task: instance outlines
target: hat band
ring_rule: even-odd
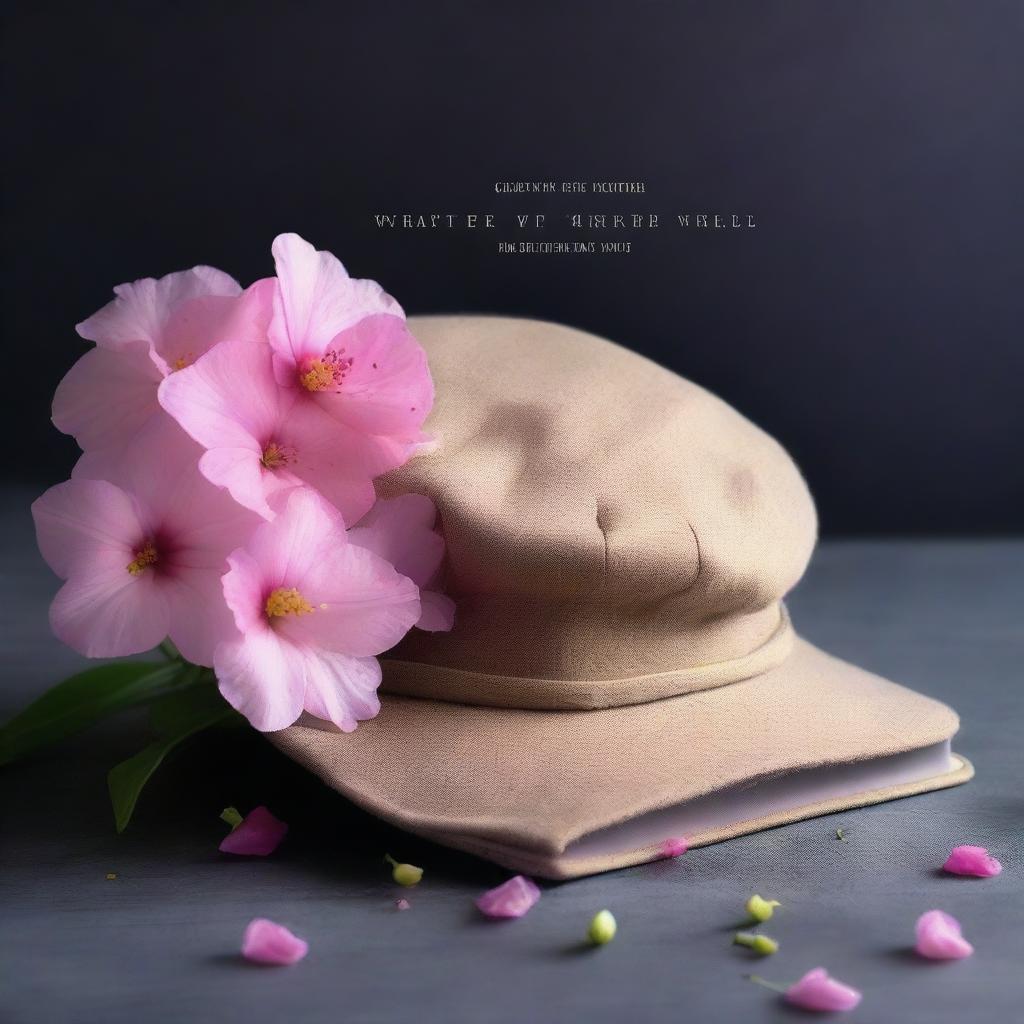
[[[795,635],[785,606],[779,603],[779,624],[768,639],[750,653],[730,660],[671,671],[620,679],[585,680],[532,678],[496,675],[403,660],[382,659],[383,679],[381,690],[388,693],[472,705],[537,710],[591,710],[640,704],[718,687],[752,678],[780,665],[791,652]]]

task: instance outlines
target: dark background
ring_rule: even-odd
[[[276,232],[293,229],[340,256],[354,274],[378,278],[411,312],[483,310],[564,321],[618,340],[713,389],[777,436],[797,457],[818,499],[825,533],[1008,532],[1024,527],[1024,345],[1024,4],[1009,2],[911,2],[519,3],[7,4],[4,31],[5,104],[4,473],[43,486],[67,475],[76,449],[47,423],[48,396],[83,347],[72,326],[107,301],[113,284],[206,262],[248,281],[271,272],[269,244]],[[513,214],[570,209],[659,212],[663,228],[633,235],[634,252],[615,256],[498,255],[496,240],[516,237]],[[645,180],[647,196],[554,201],[496,196],[495,180]],[[402,233],[377,230],[374,212],[494,212],[507,230]],[[682,232],[672,227],[676,212],[754,213],[756,231]],[[550,241],[571,237],[550,226]]]

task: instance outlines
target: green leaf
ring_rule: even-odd
[[[183,673],[183,665],[179,662],[170,664],[130,661],[117,661],[93,667],[70,677],[53,687],[0,729],[0,765],[12,762],[35,749],[62,739],[92,724],[104,716],[150,701],[176,688]]]
[[[236,713],[223,699],[214,687],[197,686],[169,696],[153,705],[150,721],[160,737],[134,756],[114,767],[108,774],[108,787],[118,833],[123,832],[130,820],[142,789],[168,753],[189,736],[218,723],[237,717]]]

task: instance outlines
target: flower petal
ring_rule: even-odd
[[[190,299],[169,313],[158,342],[151,351],[151,358],[165,376],[189,366],[218,343],[233,338],[236,330],[234,325],[242,298],[207,295]]]
[[[225,341],[217,345],[191,365],[167,377],[159,387],[159,402],[204,449],[245,448],[260,454],[281,420],[283,412],[279,390],[273,378],[269,349],[243,341]]]
[[[256,527],[262,524],[263,518],[234,500],[228,491],[214,485],[200,472],[197,463],[192,463],[173,479],[174,493],[162,506],[168,522],[173,523],[176,551],[172,563],[175,569],[214,569],[220,577],[227,569],[226,558],[231,551],[247,541]],[[182,444],[191,445],[191,441],[182,435]]]
[[[314,402],[297,401],[279,430],[279,439],[291,454],[286,468],[297,478],[316,490],[338,509],[346,523],[358,521],[371,507],[375,499],[372,478],[400,465],[404,458],[402,447],[380,438],[370,438],[357,434],[319,409]]]
[[[306,487],[300,487],[279,498],[273,509],[278,513],[273,520],[260,526],[254,533],[247,547],[261,568],[269,589],[284,585],[297,588],[323,559],[339,548],[347,546],[348,540],[344,522],[338,511],[315,491]]]
[[[979,877],[991,877],[1000,874],[1002,870],[1002,864],[983,847],[966,845],[960,845],[953,848],[943,867],[946,872],[959,875]]]
[[[452,600],[445,595],[435,591],[420,590],[421,615],[415,624],[418,629],[432,632],[447,631],[452,630],[454,623],[456,606]]]
[[[308,943],[297,937],[288,928],[263,918],[257,918],[250,922],[245,931],[243,939],[242,954],[245,958],[253,962],[269,965],[291,965],[304,958],[308,951]]]
[[[265,586],[263,569],[246,548],[240,548],[231,553],[227,559],[229,570],[221,579],[226,604],[232,613],[238,630],[245,633],[258,628],[265,628],[264,617]]]
[[[222,642],[214,653],[214,667],[221,693],[232,706],[247,718],[254,728],[264,732],[277,731],[293,724],[302,712],[305,686],[302,656],[287,644],[282,644],[270,628],[253,628],[239,639]]]
[[[420,427],[431,410],[434,394],[425,352],[409,331],[403,317],[379,314],[365,317],[331,339],[329,348],[352,360],[339,391],[327,391],[317,394],[317,401],[332,416],[365,434],[397,436],[407,440],[418,439]]]
[[[684,837],[680,836],[678,837],[671,837],[664,840],[661,845],[662,856],[666,858],[672,858],[680,856],[688,850],[688,840]]]
[[[50,623],[54,633],[61,641],[87,657],[116,657],[140,653],[152,649],[168,635],[169,612],[165,589],[151,570],[135,576],[126,569],[130,559],[112,549],[99,552],[93,559],[76,562],[67,581],[55,597],[50,610]]]
[[[212,295],[197,297],[185,302],[171,312],[163,329],[161,341],[155,351],[156,362],[168,373],[189,366],[220,342],[229,341],[266,345],[266,334],[271,316],[275,283],[273,279],[264,279],[251,285],[242,295],[235,297]]]
[[[383,653],[398,643],[420,618],[421,610],[418,589],[412,581],[396,572],[388,562],[361,548],[350,544],[326,549],[319,560],[299,574],[284,577],[281,583],[297,588],[315,607],[309,614],[287,618],[279,627],[281,635],[300,645],[364,658]]]
[[[811,970],[785,992],[786,1001],[803,1009],[820,1012],[847,1011],[854,1009],[861,1001],[862,995],[859,991],[829,976],[824,968],[819,967]]]
[[[108,481],[74,479],[52,487],[33,503],[32,510],[39,547],[44,559],[57,575],[66,579],[77,563],[90,562],[99,552],[112,552],[123,571],[133,558],[133,546],[145,538],[145,525],[141,522],[138,508],[132,496]]]
[[[266,474],[262,467],[259,453],[250,448],[232,447],[207,450],[199,460],[199,468],[204,477],[212,484],[225,489],[238,504],[266,519],[272,519],[274,514],[268,500],[279,488],[291,489],[299,483],[289,474],[286,480],[279,474]]]
[[[541,891],[533,881],[521,875],[517,875],[499,886],[484,893],[475,900],[475,904],[484,915],[491,918],[519,918],[525,915],[541,897]]]
[[[188,546],[208,533],[211,523],[219,523],[225,518],[256,524],[258,519],[250,513],[238,510],[228,495],[205,479],[197,467],[204,450],[160,407],[124,450],[104,449],[83,455],[74,469],[74,479],[106,480],[117,485],[133,496],[148,527],[158,533],[173,534],[176,547]],[[220,544],[221,559],[242,540],[237,535],[233,544]],[[208,539],[202,546],[209,547]]]
[[[407,494],[393,499],[380,499],[349,533],[351,543],[371,551],[394,565],[397,571],[413,580],[421,589],[421,615],[415,626],[426,631],[448,631],[454,625],[455,605],[447,596],[426,588],[438,579],[445,548],[443,538],[434,529],[437,513],[433,502],[425,495]]]
[[[226,603],[222,585],[222,568],[176,567],[172,576],[166,579],[164,588],[168,605],[169,622],[168,635],[185,659],[195,664],[211,667],[217,646],[223,641],[236,638],[238,631],[233,616]]]
[[[434,529],[437,513],[435,505],[428,496],[417,494],[407,494],[391,499],[379,499],[349,533],[349,538],[352,543],[371,551],[392,564],[398,572],[410,578],[420,587],[424,587],[434,580],[442,561],[445,549],[444,541]]]
[[[115,298],[95,314],[76,326],[79,336],[114,350],[132,342],[143,341],[154,351],[160,351],[167,321],[176,308],[193,299],[203,296],[238,296],[242,289],[232,277],[212,267],[198,266],[189,270],[173,273],[159,279],[147,278],[114,287]]]
[[[381,706],[376,692],[381,680],[381,670],[376,658],[356,658],[327,651],[314,651],[306,650],[301,653],[304,659],[306,684],[304,703],[305,710],[317,718],[331,722],[344,732],[352,732],[358,723],[375,717]]]
[[[245,341],[252,343],[267,344],[269,328],[273,313],[274,296],[277,290],[277,280],[273,277],[256,280],[248,287],[240,298],[233,318],[226,336],[231,340]]]
[[[956,919],[940,910],[933,910],[921,915],[916,924],[916,936],[915,951],[922,957],[939,960],[960,959],[970,956],[974,951],[972,945],[963,938],[960,924]]]
[[[218,847],[221,852],[250,856],[266,856],[274,852],[283,840],[288,831],[288,825],[278,819],[264,806],[259,806],[249,813],[222,841]]]
[[[400,317],[405,316],[398,303],[375,282],[350,278],[342,264],[330,252],[320,252],[296,234],[281,234],[273,241],[272,250],[275,261],[278,286],[268,338],[277,358],[276,364],[282,385],[296,386],[295,367],[305,356],[321,356],[335,336],[365,316],[375,313],[387,313]]]
[[[64,433],[74,436],[80,447],[86,451],[113,446],[121,447],[158,411],[157,390],[162,374],[150,358],[145,342],[127,343],[118,351],[95,347],[84,354],[71,368],[58,385],[53,400],[52,418],[55,426]]]

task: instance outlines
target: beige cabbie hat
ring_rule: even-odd
[[[435,501],[447,547],[446,588],[458,608],[451,633],[412,632],[384,661],[383,710],[349,735],[300,724],[271,736],[282,750],[360,806],[410,831],[522,872],[553,878],[573,877],[664,857],[666,838],[682,836],[695,847],[823,813],[954,785],[972,777],[970,763],[949,752],[958,717],[944,705],[829,656],[795,635],[782,599],[803,574],[816,540],[816,517],[811,497],[794,463],[777,443],[714,395],[626,349],[568,327],[527,320],[470,316],[412,318],[409,325],[428,353],[438,397],[428,427],[443,443],[383,480],[380,494],[425,493]]]

